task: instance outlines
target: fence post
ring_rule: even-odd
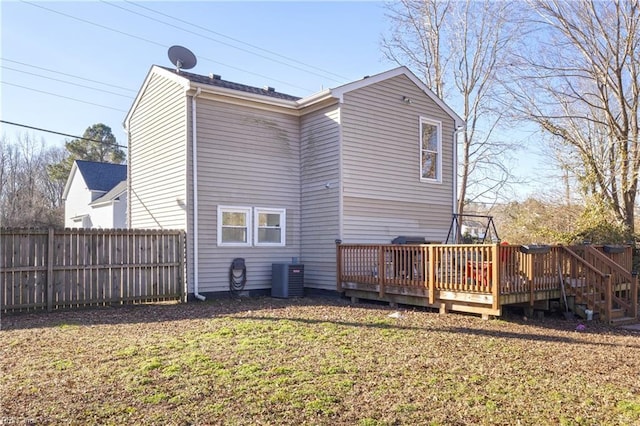
[[[53,308],[53,290],[54,286],[53,271],[53,265],[54,235],[54,228],[49,226],[48,230],[47,251],[47,308],[48,312],[51,312]]]
[[[632,300],[631,309],[633,318],[637,318],[638,316],[638,274],[636,271],[632,272],[632,284],[631,282],[632,288],[631,294]]]
[[[180,282],[180,287],[183,293],[181,298],[184,304],[188,301],[188,292],[186,275],[185,264],[185,256],[186,252],[185,243],[185,230],[180,230],[178,238],[178,248],[177,252],[179,257],[179,271],[178,275]]]

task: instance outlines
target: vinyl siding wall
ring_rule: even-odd
[[[177,83],[153,74],[145,92],[131,118],[129,126],[131,144],[129,155],[129,174],[131,193],[129,203],[132,228],[165,229],[186,229],[186,208],[187,200],[185,191],[187,119],[186,98],[183,88]]]
[[[298,117],[277,112],[256,109],[250,106],[234,105],[201,96],[197,98],[197,108],[199,235],[199,291],[203,293],[229,291],[229,268],[233,258],[245,258],[247,270],[247,283],[244,290],[266,289],[271,288],[271,265],[275,262],[290,262],[292,257],[300,257],[300,130]],[[217,209],[219,205],[286,209],[286,247],[226,247],[217,245]],[[189,291],[193,291],[191,283]]]
[[[373,85],[346,93],[342,107],[343,142],[343,177],[344,181],[343,206],[344,217],[343,241],[354,243],[387,243],[397,235],[423,236],[432,241],[445,241],[453,210],[454,156],[453,134],[454,130],[454,120],[405,76],[398,76]],[[442,183],[421,182],[420,177],[420,116],[442,122]],[[412,98],[412,104],[405,104],[402,100],[403,95]]]
[[[340,238],[339,225],[340,163],[339,148],[339,109],[337,104],[306,115],[301,118],[301,136],[302,152],[301,161],[302,183],[302,236],[301,259],[305,266],[305,287],[334,290],[336,285],[335,240]]]

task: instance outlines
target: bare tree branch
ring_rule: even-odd
[[[475,1],[402,0],[388,5],[388,16],[392,26],[390,39],[383,39],[382,47],[387,58],[419,71],[419,75],[424,75],[427,85],[440,97],[455,105],[460,105],[463,110],[461,116],[468,123],[458,139],[459,166],[458,213],[464,213],[465,204],[471,200],[482,199],[486,200],[499,198],[498,192],[515,179],[507,166],[509,158],[505,154],[514,150],[513,144],[495,138],[496,131],[503,113],[496,109],[495,97],[501,96],[498,75],[509,60],[507,47],[523,33],[516,30],[509,18],[517,11],[516,4],[511,2]]]

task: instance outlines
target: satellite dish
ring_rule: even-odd
[[[168,48],[168,56],[170,60],[176,67],[176,71],[178,72],[182,69],[189,69],[193,68],[197,64],[197,60],[194,54],[188,49],[182,46],[175,45]]]

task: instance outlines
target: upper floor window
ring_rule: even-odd
[[[423,118],[420,118],[420,152],[421,158],[420,166],[421,180],[439,182],[441,182],[442,176],[442,146],[441,123]]]
[[[278,209],[256,208],[254,209],[254,233],[256,246],[284,246],[286,233],[286,209]]]
[[[251,208],[245,207],[230,207],[220,206],[218,209],[218,245],[251,246],[251,228],[250,224],[251,216]]]

